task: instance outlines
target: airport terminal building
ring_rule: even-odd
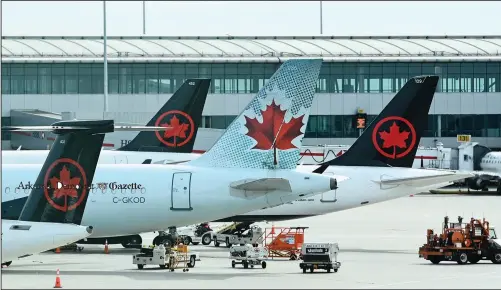
[[[493,148],[501,148],[501,36],[421,37],[332,37],[328,36],[293,37],[107,37],[108,74],[108,97],[106,113],[105,108],[103,68],[103,37],[2,37],[1,89],[2,95],[2,125],[25,125],[46,124],[63,112],[73,112],[78,119],[93,119],[112,118],[121,123],[145,124],[187,78],[208,77],[213,79],[204,111],[202,126],[207,134],[195,144],[195,149],[207,150],[219,135],[229,124],[277,69],[284,60],[292,58],[315,57],[324,59],[317,86],[315,99],[306,132],[305,145],[329,144],[336,145],[352,144],[359,133],[354,118],[360,110],[367,114],[367,124],[375,117],[411,76],[435,74],[441,77],[429,115],[428,127],[420,145],[433,146],[438,140],[448,147],[458,147],[456,136],[460,134],[472,135],[472,140]],[[41,141],[39,136],[19,136],[3,133],[3,145],[16,146],[15,137],[34,144]],[[119,141],[113,141],[115,147],[120,147]]]

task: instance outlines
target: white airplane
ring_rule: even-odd
[[[83,226],[72,224],[62,224],[39,222],[27,222],[2,219],[2,266],[9,266],[14,260],[59,247],[76,242],[89,236],[92,232],[92,227]]]
[[[59,208],[71,207],[79,201],[79,197],[88,193],[91,197],[81,223],[95,226],[91,238],[106,238],[162,230],[167,223],[172,227],[184,226],[207,220],[215,220],[281,204],[337,188],[337,181],[330,176],[312,173],[304,173],[295,170],[307,122],[322,61],[321,59],[297,59],[284,62],[252,101],[232,123],[212,148],[198,158],[187,163],[166,166],[151,164],[101,164],[96,169],[95,183],[87,192],[84,188],[71,192],[71,198],[55,198],[54,203]],[[39,164],[2,164],[3,181],[2,206],[7,215],[25,202],[21,196],[16,196],[15,189],[24,188],[40,168]],[[64,184],[78,184],[77,180],[81,180],[82,170],[78,170],[78,165],[88,161],[75,154],[66,156],[62,152],[57,158],[69,158],[64,164],[73,171],[60,169],[59,180]],[[172,236],[158,236],[154,243],[172,242]],[[61,145],[57,142],[71,142],[72,134],[56,139],[54,146]],[[78,121],[59,122],[55,126],[78,126]],[[82,144],[89,143],[82,139]]]
[[[10,220],[2,219],[2,265],[9,266],[13,260],[69,244],[87,237],[92,234],[93,226],[81,226],[82,217],[88,198],[85,194],[80,197],[77,203],[63,208],[57,208],[49,194],[49,187],[41,186],[45,181],[57,188],[53,193],[57,195],[72,195],[74,189],[68,186],[64,177],[60,180],[55,177],[60,173],[59,169],[64,160],[58,157],[65,155],[78,154],[87,161],[77,166],[85,174],[83,180],[73,177],[69,182],[74,185],[81,184],[85,188],[87,183],[92,183],[93,176],[104,139],[104,135],[91,135],[93,129],[80,127],[56,128],[55,133],[70,136],[66,139],[58,138],[58,142],[50,151],[49,156],[45,161],[42,168],[38,166],[38,172],[30,172],[31,176],[38,176],[35,183],[36,185],[29,190],[30,194],[23,206],[18,220]],[[18,179],[23,176],[23,172],[18,172],[18,176],[7,174],[2,176],[2,181],[7,184]],[[98,121],[100,126],[105,125],[114,127],[113,122],[104,123],[103,121]],[[131,130],[131,127],[123,128],[119,127],[115,129]],[[71,137],[72,131],[79,131],[73,133],[77,136]],[[71,209],[72,205],[78,208]],[[158,129],[162,128],[152,127]]]
[[[433,98],[438,80],[438,76],[423,76],[411,78],[348,150],[342,155],[324,164],[319,168],[315,165],[298,166],[298,170],[306,172],[317,172],[334,177],[344,185],[340,189],[329,191],[313,197],[300,199],[281,206],[259,210],[240,215],[217,220],[216,222],[241,221],[276,221],[293,219],[329,213],[358,207],[385,201],[443,187],[454,181],[472,177],[473,173],[447,170],[415,169],[412,166],[423,132],[427,127],[428,114]]]
[[[460,165],[465,168],[473,170],[474,177],[469,178],[465,181],[469,189],[487,191],[489,191],[489,187],[492,183],[496,184],[496,192],[501,195],[501,152],[497,152],[491,151],[491,149],[476,142],[461,145],[461,146],[470,147],[464,152],[464,156],[461,156]]]
[[[147,124],[147,126],[161,126],[172,125],[176,128],[162,132],[142,131],[126,145],[115,150],[103,150],[99,159],[99,164],[115,164],[119,163],[140,164],[151,158],[151,163],[165,164],[187,161],[198,158],[201,154],[192,153],[195,141],[202,119],[202,114],[211,81],[210,79],[187,79],[183,84],[169,99]],[[50,150],[2,150],[2,164],[43,164]],[[48,138],[54,137],[49,133],[44,135]]]

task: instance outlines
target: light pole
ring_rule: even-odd
[[[104,61],[103,65],[104,69],[103,73],[104,75],[104,113],[109,112],[108,111],[108,82],[107,51],[107,42],[106,21],[106,1],[103,1],[103,38],[104,50],[103,55]],[[103,115],[103,120],[104,118],[104,114]]]
[[[143,1],[143,35],[147,34],[146,33],[146,29],[145,14],[145,1]]]
[[[323,32],[323,16],[322,5],[322,1],[320,1],[320,33],[322,36]]]

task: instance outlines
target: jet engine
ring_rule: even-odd
[[[467,184],[470,189],[477,190],[481,190],[486,191],[488,190],[488,186],[490,182],[490,178],[488,179],[484,178],[483,179],[481,175],[475,175],[477,176],[467,179]]]

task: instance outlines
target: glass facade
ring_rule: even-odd
[[[492,115],[428,115],[428,127],[424,132],[423,137],[455,137],[459,134],[467,134],[473,137],[501,137],[501,114],[496,114]],[[359,134],[353,123],[354,115],[310,115],[305,134],[305,138],[357,138]],[[236,116],[205,116],[201,127],[219,129],[226,129]],[[375,115],[368,115],[367,125],[371,123],[377,116]]]
[[[470,62],[408,63],[400,62],[398,63],[323,63],[317,86],[317,93],[393,93],[399,90],[410,77],[428,74],[439,74],[441,78],[437,92],[501,92],[501,62]],[[205,77],[212,78],[210,92],[215,94],[224,93],[256,93],[278,68],[279,64],[261,63],[199,63],[109,63],[108,68],[109,78],[108,90],[110,94],[171,94],[188,78]],[[103,65],[99,63],[2,63],[1,90],[3,94],[103,94]]]
[[[5,141],[11,140],[11,132],[2,130],[1,134],[1,138],[4,142]],[[11,117],[1,117],[1,125],[4,126],[11,126]]]

